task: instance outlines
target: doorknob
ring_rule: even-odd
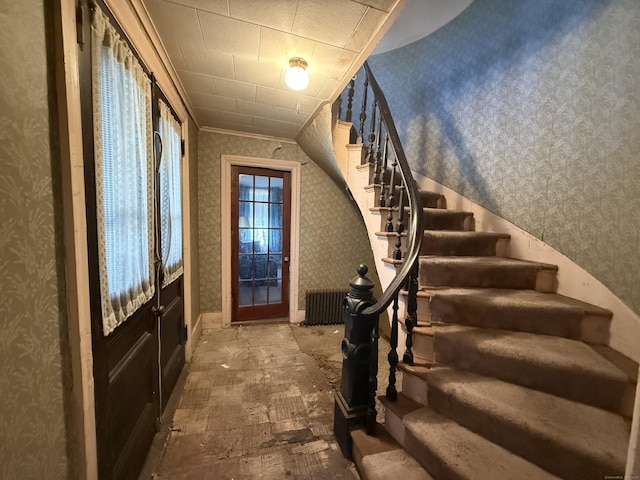
[[[289,262],[289,257],[287,256],[286,255],[283,259],[284,262]]]

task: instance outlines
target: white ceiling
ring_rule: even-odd
[[[287,138],[294,138],[310,117],[324,102],[333,100],[374,45],[373,40],[398,4],[398,0],[143,0],[188,97],[189,102],[200,126]],[[298,56],[307,60],[310,83],[305,91],[297,92],[285,86],[284,75],[290,58]]]

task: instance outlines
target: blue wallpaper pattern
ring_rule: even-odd
[[[447,186],[509,220],[561,251],[604,283],[636,312],[640,312],[640,175],[640,3],[636,0],[525,0],[510,3],[498,0],[477,0],[457,18],[428,37],[397,50],[372,57],[368,60],[388,100],[408,158],[414,170]]]

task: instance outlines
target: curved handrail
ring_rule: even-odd
[[[422,204],[418,189],[405,155],[385,97],[380,87],[372,73],[366,60],[364,66],[371,87],[378,104],[379,110],[396,157],[408,194],[410,209],[410,235],[407,239],[407,248],[402,267],[380,298],[375,304],[365,309],[361,314],[368,315],[376,315],[385,310],[394,299],[406,281],[418,259],[423,235],[423,225]]]

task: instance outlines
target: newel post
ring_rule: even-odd
[[[345,326],[345,335],[342,341],[341,349],[343,358],[341,386],[340,390],[335,396],[334,423],[334,434],[343,454],[347,458],[352,458],[352,441],[350,435],[351,430],[366,426],[369,398],[369,369],[372,352],[371,340],[374,329],[377,325],[379,315],[369,316],[364,315],[360,312],[376,303],[372,291],[375,284],[365,276],[369,268],[365,265],[360,265],[357,270],[359,275],[350,282],[351,290],[344,300],[342,313]]]

